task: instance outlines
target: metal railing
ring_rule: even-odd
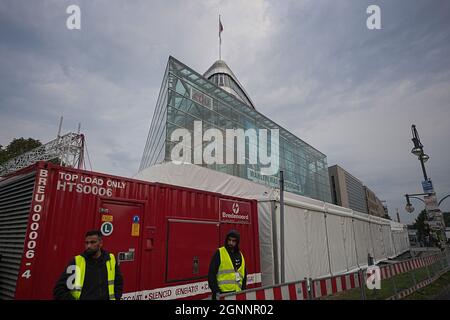
[[[360,300],[387,299],[392,300],[401,299],[422,288],[432,283],[445,273],[450,271],[450,250],[447,250],[438,254],[391,263],[386,265],[362,268],[354,272],[315,279],[307,279],[286,283],[249,289],[240,292],[220,295],[218,299],[225,300],[308,300],[343,299]],[[375,281],[379,282],[377,286]]]

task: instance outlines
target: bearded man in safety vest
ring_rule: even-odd
[[[85,238],[85,251],[79,255],[75,256],[61,275],[54,288],[54,298],[60,300],[118,300],[122,297],[123,279],[119,267],[113,254],[109,253],[102,249],[103,244],[101,231],[96,230],[91,230],[86,233]]]
[[[247,275],[244,256],[239,249],[240,236],[239,232],[235,230],[232,230],[227,233],[225,240],[225,245],[217,250],[212,258],[209,268],[208,279],[209,286],[212,293],[212,299],[215,300],[218,293],[238,292],[246,289]]]

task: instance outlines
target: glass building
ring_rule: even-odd
[[[277,188],[279,186],[278,173],[274,175],[261,175],[261,169],[268,166],[251,161],[250,151],[255,143],[261,142],[259,133],[261,129],[266,129],[268,133],[267,154],[278,159],[280,169],[285,171],[285,190],[294,193],[327,202],[331,202],[331,198],[327,163],[326,156],[274,122],[256,110],[249,96],[225,62],[221,60],[215,62],[203,76],[174,58],[169,57],[157,103],[150,127],[139,170],[141,171],[155,164],[171,160],[172,148],[180,142],[171,140],[173,131],[180,127],[186,129],[194,136],[194,121],[202,121],[202,133],[211,128],[219,129],[225,139],[227,129],[243,129],[246,133],[254,129],[258,136],[256,141],[247,136],[244,140],[245,148],[245,164],[229,164],[225,159],[225,153],[231,152],[236,160],[236,149],[223,148],[224,162],[211,164],[194,163],[208,168]],[[279,135],[279,142],[272,153],[270,141],[273,129],[278,129]],[[192,144],[190,159],[194,159],[194,148]],[[203,149],[212,141],[203,142]]]

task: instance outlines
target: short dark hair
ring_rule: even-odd
[[[97,235],[99,239],[102,239],[102,233],[98,230],[90,230],[86,232],[85,237]]]

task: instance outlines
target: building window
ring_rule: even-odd
[[[337,198],[336,188],[335,181],[335,177],[333,176],[331,176],[332,183],[332,187],[333,203],[336,205],[338,205]]]

